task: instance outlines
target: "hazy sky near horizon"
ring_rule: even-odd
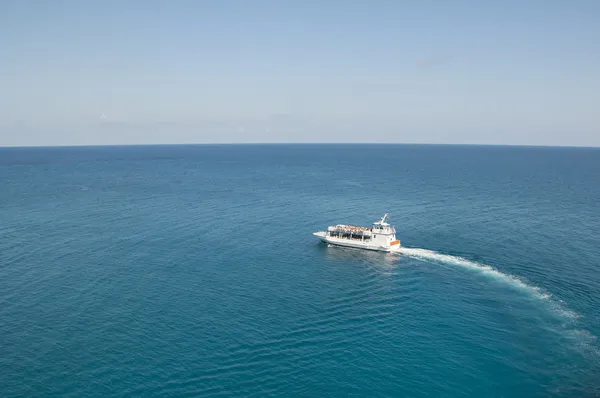
[[[464,1],[350,1],[282,0],[161,1],[153,0],[28,1],[8,0],[0,2],[0,145],[154,144],[159,143],[247,142],[394,142],[570,145],[600,146],[600,0]]]

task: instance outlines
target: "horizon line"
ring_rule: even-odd
[[[429,143],[425,142],[421,143],[383,142],[241,142],[237,143],[227,142],[215,142],[213,143],[163,143],[109,144],[73,144],[51,145],[0,145],[0,149],[21,149],[30,148],[34,149],[53,148],[97,148],[140,147],[160,147],[183,146],[346,146],[350,145],[355,146],[457,146],[488,147],[542,148],[565,148],[600,149],[600,145],[596,146],[584,145],[559,145],[537,144],[490,144],[468,143]]]
[[[138,147],[186,146],[289,146],[316,146],[320,145],[327,146],[353,145],[384,146],[467,146],[490,147],[512,147],[535,148],[563,148],[600,149],[600,145],[595,146],[585,145],[558,145],[536,144],[490,144],[468,143],[429,143],[425,142],[421,143],[383,142],[243,142],[235,143],[229,142],[217,143],[191,143],[162,143],[118,144],[75,144],[53,145],[0,145],[0,149],[40,148],[83,148]]]

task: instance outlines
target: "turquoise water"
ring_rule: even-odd
[[[0,386],[1,396],[245,396],[584,397],[600,395],[600,149],[398,145],[253,145],[249,146],[163,146],[0,149]],[[405,249],[398,255],[326,247],[310,234],[334,223],[369,224],[388,212]]]

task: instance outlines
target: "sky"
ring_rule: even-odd
[[[463,1],[342,0],[204,0],[119,0],[89,1],[0,0],[0,146],[282,142],[368,142],[600,146],[600,0]]]

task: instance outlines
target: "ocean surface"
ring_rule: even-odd
[[[600,149],[472,146],[400,145],[191,145],[173,146],[40,148],[0,148],[0,397],[242,396],[317,397],[331,396],[446,397],[600,397],[600,201]],[[330,247],[320,243],[311,233],[337,223],[370,224],[388,212],[404,248],[399,255]]]

